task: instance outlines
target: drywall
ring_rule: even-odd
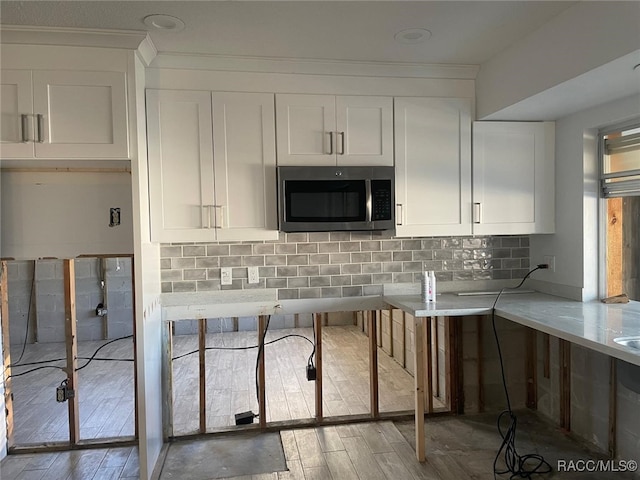
[[[637,22],[640,17],[640,2],[578,2],[531,34],[482,65],[476,81],[477,108],[478,118],[482,118],[532,96],[637,50],[640,43],[640,29]],[[601,87],[605,96],[609,93],[606,84]]]
[[[160,248],[158,244],[151,244],[149,226],[148,178],[144,92],[145,84],[145,72],[143,64],[137,56],[131,53],[129,71],[136,73],[129,77],[130,132],[132,157],[131,161],[133,202],[132,206],[135,279],[134,283],[135,313],[137,338],[136,347],[137,358],[143,359],[137,363],[138,414],[140,479],[150,479],[163,444],[162,401],[162,323],[160,303]]]
[[[1,256],[18,259],[31,259],[45,257],[72,258],[82,254],[130,254],[133,250],[131,204],[131,181],[129,173],[97,173],[81,171],[65,172],[10,171],[2,172],[2,196],[1,200],[2,214],[2,247]],[[110,226],[111,219],[110,212],[111,207],[120,209],[120,226]]]
[[[565,287],[572,287],[576,292],[577,299],[590,300],[598,297],[598,268],[599,264],[598,235],[599,195],[597,143],[597,132],[599,128],[640,117],[640,95],[618,100],[556,120],[556,232],[552,235],[532,235],[530,241],[530,253],[533,264],[542,263],[544,255],[555,255],[556,272],[545,272],[545,281],[532,281],[531,285],[553,294]]]

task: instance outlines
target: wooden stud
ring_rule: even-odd
[[[406,368],[407,362],[406,358],[407,354],[406,355],[407,350],[406,345],[406,320],[405,313],[403,310],[401,313],[401,327],[402,331],[401,342],[402,356],[402,360],[401,364],[403,368]]]
[[[9,319],[8,284],[8,278],[7,261],[0,261],[0,326],[2,334],[3,367],[4,377],[4,395],[6,419],[7,437],[7,447],[10,448],[14,446],[13,403],[13,397],[11,371],[10,340]]]
[[[137,440],[139,438],[138,409],[139,411],[138,388],[138,372],[137,367],[138,363],[137,350],[137,338],[136,307],[135,284],[135,274],[134,259],[131,255],[131,281],[132,305],[133,339],[134,379],[134,435]],[[171,356],[171,351],[169,353]]]
[[[232,323],[233,327],[232,327],[234,332],[238,332],[239,330],[239,321],[238,317],[232,317]]]
[[[432,358],[432,317],[425,318],[426,324],[424,331],[425,335],[425,356],[426,362],[425,366],[426,378],[425,390],[426,406],[425,406],[427,413],[433,413],[433,381]]]
[[[616,458],[617,450],[617,359],[609,356],[610,366],[609,393],[609,434],[608,445],[609,455],[612,459]]]
[[[37,303],[38,293],[37,270],[37,260],[34,260],[33,271],[33,283],[34,281],[33,290],[34,292],[32,300],[31,297],[29,300],[33,314],[32,321],[29,317],[27,320],[28,324],[30,322],[32,333],[30,341],[34,343],[38,342],[39,335],[38,332],[38,314]]]
[[[484,376],[484,347],[483,316],[476,316],[477,342],[477,369],[478,391],[478,412],[484,412],[485,406]]]
[[[381,316],[378,311],[369,311],[370,315],[372,315],[375,320],[376,327],[375,332],[374,338],[376,338],[377,344],[377,346],[382,348],[382,331]]]
[[[328,312],[325,312],[321,314],[322,316],[323,326],[328,326],[329,324],[329,316]]]
[[[393,323],[393,308],[389,306],[388,311],[388,317],[389,333],[390,343],[389,352],[389,356],[393,358],[394,356],[394,344]]]
[[[416,457],[419,462],[425,462],[425,442],[424,407],[425,403],[424,378],[424,364],[425,360],[423,348],[423,318],[419,317],[414,317],[414,344],[415,366],[414,374],[415,394],[415,423]]]
[[[543,343],[543,377],[549,379],[550,377],[550,335],[546,333],[543,333],[542,341]]]
[[[68,401],[69,440],[71,444],[75,444],[80,440],[79,405],[77,363],[77,334],[76,330],[77,324],[76,313],[75,266],[74,259],[64,259],[64,283],[65,305],[65,327],[66,361],[67,387],[75,394]]]
[[[623,276],[623,244],[623,227],[624,223],[623,208],[623,198],[619,197],[617,198],[611,198],[606,201],[607,206],[606,255],[607,260],[606,277],[607,296],[612,296],[624,293]]]
[[[445,357],[445,376],[448,382],[446,402],[449,408],[450,412],[455,413],[462,414],[464,410],[463,387],[462,350],[461,317],[445,317],[445,339],[447,351]]]
[[[322,420],[323,416],[323,405],[322,382],[322,321],[322,314],[314,314],[315,322],[314,320],[315,338],[315,365],[316,369],[315,392],[315,414],[316,420]]]
[[[439,398],[440,397],[439,364],[439,347],[438,324],[438,317],[435,317],[435,321],[433,323],[433,350],[434,348],[433,357],[433,373],[435,380],[435,390],[434,395]]]
[[[378,348],[375,339],[377,338],[378,318],[377,311],[371,311],[368,316],[369,322],[369,356],[370,378],[370,411],[373,418],[379,417],[379,396],[378,373]]]
[[[266,428],[266,399],[265,376],[265,350],[263,347],[258,364],[258,385],[259,389],[258,393],[259,409],[259,424],[261,428]],[[258,319],[259,345],[262,345],[265,340],[266,316],[260,315]]]
[[[98,262],[100,263],[100,271],[102,272],[103,278],[98,280],[103,281],[104,279],[104,284],[102,284],[103,305],[109,305],[107,284],[106,281],[106,269],[107,267],[106,262],[106,258],[98,258]],[[102,327],[102,331],[103,339],[109,339],[108,326],[108,313],[101,317]]]
[[[537,333],[534,329],[526,328],[526,341],[525,364],[525,369],[527,382],[526,391],[527,393],[526,406],[531,409],[537,409]]]
[[[568,432],[571,430],[571,342],[559,338],[560,377],[559,375],[560,387],[560,427]]]
[[[199,354],[199,429],[200,433],[206,433],[206,412],[207,408],[206,399],[206,324],[207,320],[201,317],[198,321],[198,336],[199,346],[198,350]]]
[[[163,353],[163,431],[164,440],[166,441],[173,436],[173,321],[163,325],[163,340],[164,344]]]
[[[299,328],[299,314],[297,313],[295,314],[294,315],[294,328]]]

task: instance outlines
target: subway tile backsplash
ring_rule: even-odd
[[[162,244],[161,249],[162,292],[186,292],[270,288],[277,289],[279,299],[317,298],[374,295],[382,293],[383,284],[418,282],[420,271],[435,270],[438,281],[491,280],[516,279],[525,275],[529,268],[529,236],[394,238],[387,233],[341,232],[280,233],[279,240],[262,242],[240,242],[193,244]],[[233,278],[232,285],[220,285],[220,267],[232,267]],[[260,279],[258,284],[248,284],[247,266],[258,266]]]

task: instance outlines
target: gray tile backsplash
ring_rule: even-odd
[[[520,279],[529,269],[529,236],[447,237],[396,239],[386,233],[342,232],[322,232],[317,233],[281,233],[279,240],[263,242],[240,242],[193,244],[162,244],[161,249],[162,292],[186,292],[267,288],[278,289],[278,299],[341,297],[381,294],[383,284],[419,282],[419,271],[434,270],[439,281]],[[233,285],[220,285],[220,267],[232,267]],[[247,278],[247,266],[259,266],[260,281],[256,284],[249,284]]]

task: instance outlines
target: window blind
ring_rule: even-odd
[[[628,196],[640,196],[640,127],[630,128],[603,136],[603,160],[601,177],[602,193],[605,198]]]

